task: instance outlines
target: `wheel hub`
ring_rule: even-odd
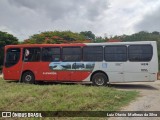
[[[104,83],[104,79],[102,78],[97,78],[95,81],[97,85],[103,85]]]
[[[25,78],[26,81],[31,81],[32,77],[31,75],[27,75]]]

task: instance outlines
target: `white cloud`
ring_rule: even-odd
[[[101,28],[101,33],[102,31],[102,30],[109,35],[113,35],[130,34],[137,32],[139,31],[134,27],[144,18],[144,16],[147,14],[151,11],[156,10],[158,6],[158,2],[159,4],[160,0],[156,1],[158,0],[148,1],[150,0],[122,0],[118,1],[116,0],[112,0],[108,11],[106,11],[106,16],[102,22],[100,23],[102,27]]]
[[[152,3],[152,7],[151,5],[147,12],[143,15],[143,19],[142,17],[141,20],[134,26],[136,31],[146,31],[151,32],[156,31],[160,31],[160,21],[159,23],[160,17],[160,13],[159,15],[160,7],[160,0],[156,1],[156,3]]]
[[[52,30],[52,31],[57,30],[70,30],[74,32],[78,32],[83,31],[90,30],[97,35],[103,36],[106,32],[107,35],[126,34],[131,34],[138,31],[142,29],[151,30],[155,30],[148,27],[143,27],[147,24],[142,25],[144,20],[152,15],[152,22],[154,18],[156,19],[157,12],[156,12],[159,6],[160,0],[119,0],[121,1],[115,0],[66,0],[68,1],[60,0],[4,0],[0,0],[0,30],[10,32],[21,40],[26,39],[30,36],[36,33]],[[157,23],[158,25],[158,20]]]

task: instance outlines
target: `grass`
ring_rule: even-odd
[[[124,91],[116,90],[115,88],[105,87],[98,87],[82,85],[59,84],[45,85],[33,85],[20,83],[10,82],[5,81],[0,78],[0,111],[113,111],[120,110],[121,107],[125,106],[130,102],[135,99],[138,95],[138,92],[134,91]]]

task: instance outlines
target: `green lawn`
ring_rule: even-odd
[[[82,85],[72,84],[74,85],[68,84],[58,84],[46,85],[48,84],[40,85],[33,85],[20,83],[10,82],[5,81],[0,78],[0,111],[111,111],[120,110],[121,107],[126,105],[133,100],[138,96],[138,92],[134,91],[126,91],[116,90],[115,88],[107,87],[99,87]]]

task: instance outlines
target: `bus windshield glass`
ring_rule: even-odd
[[[18,63],[20,56],[20,49],[18,48],[11,48],[7,50],[6,58],[5,62],[5,66],[8,67],[10,67]]]

